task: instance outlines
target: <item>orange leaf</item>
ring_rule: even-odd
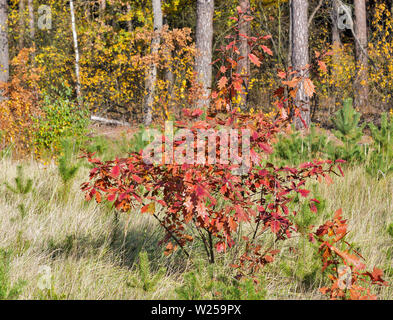
[[[95,193],[95,198],[97,202],[97,203],[101,203],[102,199],[101,194],[98,192]]]
[[[228,79],[224,76],[219,80],[218,85],[219,89],[221,90],[227,85]]]
[[[266,53],[271,56],[273,56],[273,52],[267,47],[263,45],[261,45],[262,50]]]
[[[248,56],[252,63],[253,63],[257,66],[259,67],[261,64],[261,63],[258,57],[251,53]]]
[[[304,81],[304,85],[305,93],[308,95],[306,96],[312,97],[315,92],[315,87],[311,79],[307,78]]]

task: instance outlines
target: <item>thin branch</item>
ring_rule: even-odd
[[[309,18],[308,22],[308,26],[309,28],[316,14],[321,7],[323,3],[323,0],[320,0],[318,5],[314,10]]]
[[[189,254],[185,249],[180,243],[179,241],[173,234],[164,224],[158,217],[156,214],[153,214],[153,215],[160,223],[165,229],[168,233],[175,241],[180,247],[183,251],[187,257],[188,258],[190,258],[190,256]]]

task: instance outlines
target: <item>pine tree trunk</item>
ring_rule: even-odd
[[[35,22],[34,9],[34,5],[33,0],[28,0],[29,19],[30,39],[34,46],[35,36]]]
[[[367,49],[368,45],[367,36],[367,17],[365,0],[354,0],[355,10],[355,33],[357,37],[357,41],[355,38],[356,48],[356,60],[357,74],[355,80],[354,86],[355,92],[355,106],[361,110],[366,113],[370,111],[370,107],[368,103],[369,86],[368,83],[368,66]]]
[[[215,0],[197,0],[197,10],[196,33],[196,48],[198,52],[195,61],[195,68],[197,79],[202,85],[204,92],[204,96],[199,99],[195,105],[199,108],[208,107],[210,103],[210,95],[212,79],[212,54],[213,32],[214,1]]]
[[[303,74],[305,73],[302,71],[309,62],[308,29],[308,0],[292,0],[291,15],[292,13],[292,53],[291,57],[293,69],[299,71]],[[296,106],[301,110],[300,114],[303,121],[298,117],[295,120],[296,129],[304,128],[303,120],[307,127],[310,123],[310,98],[306,95],[303,84],[300,83],[295,101]]]
[[[106,0],[100,0],[99,3],[99,14],[101,21],[103,21],[105,24],[104,20],[104,18],[106,7]]]
[[[243,79],[243,87],[244,93],[241,94],[241,99],[240,106],[244,111],[247,107],[247,94],[249,81],[250,71],[250,62],[248,57],[250,50],[247,37],[246,38],[241,35],[249,36],[250,30],[250,22],[244,20],[243,17],[250,14],[250,4],[249,0],[239,0],[239,5],[241,9],[242,13],[240,15],[239,20],[238,35],[240,42],[239,48],[240,56],[245,58],[238,61],[237,72],[238,73],[244,76]]]
[[[0,0],[0,82],[8,82],[9,78],[9,55],[8,32],[8,11],[7,0]],[[3,97],[0,98],[2,101]]]
[[[19,0],[19,32],[18,47],[20,51],[24,46],[25,25],[25,19],[24,15],[25,11],[25,0]]]
[[[133,25],[131,20],[128,20],[127,23],[128,31],[131,32],[133,31]],[[127,13],[130,17],[131,13],[131,6],[128,2],[127,4]]]
[[[339,62],[339,57],[338,57],[340,49],[342,46],[340,35],[340,31],[338,27],[338,9],[339,9],[337,0],[332,0],[332,10],[331,14],[332,24],[332,51],[333,49],[332,58],[332,64],[333,62],[332,71],[332,76],[335,80],[339,72],[338,70]],[[329,115],[333,109],[335,112],[336,102],[336,95],[337,89],[335,85],[336,82],[333,80],[332,89],[331,95],[332,99],[329,105]]]
[[[338,26],[338,4],[337,0],[332,0],[332,15],[331,13],[332,19],[332,44],[338,44],[340,47],[341,45],[341,41],[340,34]]]
[[[154,101],[154,96],[156,84],[157,74],[157,68],[156,63],[154,60],[150,67],[147,77],[145,87],[146,85],[146,95],[144,105],[144,119],[143,121],[146,126],[150,125],[152,121],[152,109]],[[153,57],[157,54],[159,47],[161,39],[160,38],[160,34],[162,30],[163,24],[163,17],[161,5],[161,0],[152,0],[154,21],[154,28],[155,34],[152,40],[151,47],[151,53]]]

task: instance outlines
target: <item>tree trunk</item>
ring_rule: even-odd
[[[204,96],[199,99],[195,105],[199,108],[208,107],[210,103],[210,95],[212,79],[212,54],[213,32],[214,1],[215,0],[197,0],[197,10],[196,33],[196,42],[197,56],[195,60],[195,68],[197,79],[202,85],[204,92]]]
[[[127,23],[128,31],[131,32],[133,31],[133,27],[132,20],[128,20]],[[131,6],[128,2],[127,4],[127,13],[130,17],[131,13]]]
[[[106,8],[106,0],[100,0],[99,3],[99,13],[101,20],[103,20]]]
[[[332,0],[332,15],[331,13],[332,21],[332,45],[337,44],[340,46],[341,46],[341,42],[339,30],[338,25],[338,4],[337,0]]]
[[[25,9],[25,0],[19,0],[19,34],[18,47],[20,51],[24,46],[25,25],[25,15],[24,17]]]
[[[332,0],[331,18],[332,22],[332,51],[333,49],[332,57],[332,61],[333,65],[331,70],[333,79],[335,79],[339,72],[338,70],[339,62],[338,56],[340,49],[342,46],[340,35],[340,31],[338,27],[338,10],[339,8],[337,0]],[[335,112],[336,102],[336,95],[337,89],[335,85],[335,80],[333,80],[332,89],[331,95],[332,99],[329,105],[329,115],[333,109]]]
[[[156,84],[157,74],[157,68],[156,63],[157,62],[153,61],[150,68],[146,81],[146,96],[144,104],[144,124],[147,126],[151,124],[152,120],[152,108],[154,101],[154,96]],[[161,5],[161,0],[152,0],[154,21],[154,28],[155,34],[152,40],[151,47],[151,53],[154,60],[154,57],[158,52],[161,39],[160,38],[160,34],[162,30],[163,24],[163,17]]]
[[[30,39],[34,46],[35,36],[35,22],[34,9],[34,5],[33,0],[28,0],[29,19]]]
[[[367,48],[368,44],[367,37],[367,26],[366,7],[365,0],[354,0],[355,10],[355,32],[357,40],[355,38],[356,48],[356,60],[357,74],[355,80],[354,86],[355,92],[355,107],[359,108],[363,112],[369,112],[370,110],[368,102],[369,87],[368,84],[368,65]]]
[[[292,0],[291,8],[292,20],[292,52],[291,57],[293,69],[298,71],[302,75],[308,76],[307,70],[303,70],[309,62],[308,29],[308,0]],[[302,119],[298,117],[295,118],[295,124],[297,129],[304,128],[304,122],[307,127],[310,123],[310,100],[305,91],[303,83],[300,83],[298,89],[295,101],[296,106],[301,110],[300,114]]]
[[[245,110],[247,106],[247,97],[249,80],[250,72],[250,62],[248,57],[250,50],[247,38],[241,35],[249,36],[250,30],[250,22],[243,19],[243,17],[250,14],[250,4],[249,0],[239,0],[239,4],[242,12],[239,16],[239,20],[238,35],[240,42],[239,48],[240,56],[244,58],[239,61],[238,60],[237,73],[243,75],[243,90],[244,92],[240,95],[241,99],[240,105],[241,109]]]
[[[81,85],[80,80],[79,59],[79,51],[77,34],[74,7],[73,0],[70,0],[71,23],[73,37],[75,56],[75,64],[76,84],[76,89],[77,97],[80,104],[81,101]]]
[[[0,82],[8,82],[9,78],[9,55],[8,32],[8,11],[7,0],[0,0]],[[3,97],[0,98],[2,101]]]

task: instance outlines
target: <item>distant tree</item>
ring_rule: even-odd
[[[367,34],[367,16],[365,0],[354,0],[355,12],[355,34],[357,38],[355,42],[356,46],[356,56],[357,74],[355,80],[354,86],[355,90],[355,106],[364,112],[370,111],[368,101],[369,88],[368,81],[368,60],[367,49],[368,45]]]
[[[212,56],[213,32],[214,0],[197,0],[197,10],[196,33],[196,47],[198,51],[195,63],[195,69],[198,81],[202,84],[204,91],[204,96],[197,100],[197,107],[201,108],[205,106],[209,106],[210,102],[209,95],[210,95],[212,79]]]
[[[19,50],[23,48],[24,47],[24,43],[25,25],[25,19],[24,15],[25,9],[25,0],[19,0],[19,35],[18,46]]]
[[[240,43],[239,49],[240,53],[240,56],[245,57],[238,61],[237,73],[244,75],[244,89],[243,87],[244,92],[241,96],[241,102],[240,104],[242,109],[245,109],[247,104],[247,94],[248,82],[250,71],[250,64],[249,57],[250,49],[247,38],[250,32],[250,22],[243,18],[250,14],[250,0],[239,0],[239,4],[241,11],[239,18],[239,23],[238,32]]]
[[[0,0],[0,82],[8,82],[9,78],[9,55],[8,32],[8,8],[6,0]]]
[[[144,103],[144,124],[147,126],[151,124],[152,120],[152,108],[154,101],[154,95],[156,83],[157,75],[157,67],[155,63],[156,62],[152,62],[146,80],[146,91],[147,91]],[[162,30],[163,24],[163,16],[161,4],[161,0],[152,0],[154,23],[153,21],[155,34],[152,40],[151,47],[151,52],[153,56],[158,52],[159,47],[161,39],[160,34]]]
[[[34,8],[34,4],[33,0],[28,0],[29,21],[29,24],[30,38],[32,42],[33,44],[35,40],[35,21]]]
[[[76,29],[76,23],[75,18],[74,5],[73,0],[70,0],[71,23],[73,38],[74,45],[75,59],[75,64],[76,84],[76,91],[79,102],[81,98],[81,85],[80,78],[79,53],[78,39]]]
[[[308,29],[308,0],[292,0],[291,5],[291,25],[292,33],[291,37],[292,45],[291,60],[293,69],[299,71],[303,70],[309,62],[309,49],[308,38],[309,34]],[[296,105],[301,111],[301,116],[306,125],[309,126],[310,122],[310,101],[305,91],[303,83],[300,83],[295,101]],[[296,127],[299,129],[305,127],[300,118],[296,118],[295,121]]]
[[[340,45],[341,47],[341,41],[340,34],[338,26],[338,9],[339,11],[338,1],[336,0],[332,0],[331,16],[332,22],[332,44]]]

